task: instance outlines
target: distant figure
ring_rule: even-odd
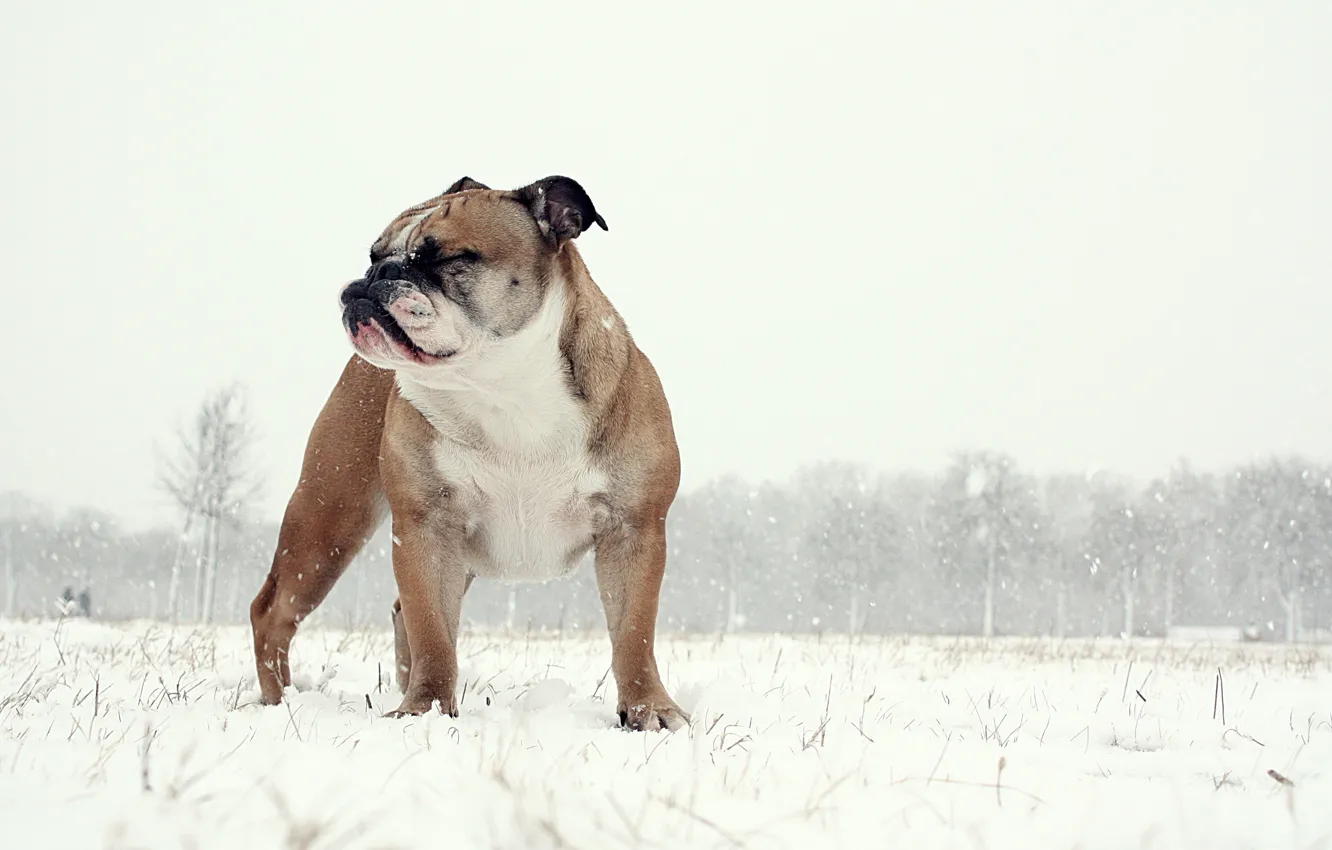
[[[63,590],[57,605],[64,616],[72,616],[91,617],[90,591],[86,588],[81,591],[76,599],[71,587],[66,586]]]

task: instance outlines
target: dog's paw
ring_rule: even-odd
[[[383,716],[387,718],[399,718],[422,715],[434,712],[445,714],[455,718],[459,716],[459,712],[456,702],[443,700],[436,698],[406,696],[397,709],[387,712]]]
[[[690,717],[671,700],[663,697],[659,699],[634,702],[620,708],[619,715],[621,726],[632,731],[676,731],[688,725],[690,721]]]

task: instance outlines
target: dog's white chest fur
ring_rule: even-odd
[[[435,465],[453,492],[467,524],[466,567],[475,575],[513,581],[545,580],[569,573],[587,552],[607,512],[594,498],[607,486],[604,474],[595,467],[587,450],[589,430],[586,414],[569,389],[557,340],[564,311],[563,298],[552,292],[541,313],[517,335],[489,343],[455,368],[435,368],[430,387],[399,376],[399,390],[435,427],[439,435],[432,449]]]

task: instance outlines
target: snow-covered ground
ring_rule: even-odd
[[[668,686],[694,718],[691,728],[673,735],[629,733],[614,728],[608,643],[603,636],[466,635],[460,658],[467,684],[459,718],[383,719],[380,713],[394,706],[388,632],[303,631],[294,649],[299,687],[284,707],[255,706],[248,631],[69,622],[0,623],[0,846],[7,848],[385,848],[850,847],[1127,848],[1332,847],[1332,649],[1075,641],[746,637],[659,640],[659,660]]]

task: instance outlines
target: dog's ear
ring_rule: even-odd
[[[550,176],[515,191],[515,195],[528,209],[548,243],[557,250],[563,243],[580,235],[595,223],[605,230],[609,230],[603,218],[596,212],[592,200],[582,186],[571,178],[560,176]]]
[[[479,189],[486,190],[491,188],[467,176],[464,176],[451,185],[443,194],[447,195],[463,191]]]

